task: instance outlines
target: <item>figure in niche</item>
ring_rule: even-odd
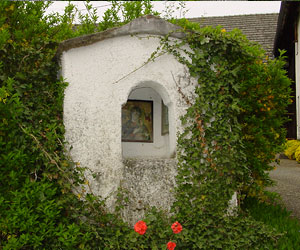
[[[122,109],[122,141],[137,142],[153,142],[153,126],[152,109],[153,103],[150,101],[143,101],[129,100],[126,104]]]

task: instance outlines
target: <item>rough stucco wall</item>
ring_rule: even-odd
[[[176,135],[181,129],[180,116],[185,113],[186,105],[178,91],[175,81],[180,84],[182,91],[189,97],[193,91],[193,87],[189,82],[186,67],[177,62],[172,55],[166,54],[147,64],[139,70],[132,72],[146,61],[159,45],[159,38],[152,36],[148,38],[145,34],[142,39],[135,36],[121,36],[104,40],[87,46],[71,49],[63,53],[61,58],[62,74],[69,84],[65,91],[64,108],[64,122],[66,130],[66,139],[72,148],[70,152],[74,161],[80,162],[81,166],[87,167],[96,175],[96,179],[88,177],[94,193],[105,197],[111,196],[107,205],[113,209],[115,193],[122,179],[123,186],[130,188],[134,197],[143,197],[143,203],[150,206],[159,205],[161,199],[166,200],[160,205],[167,210],[172,201],[166,193],[159,195],[158,190],[167,190],[166,185],[172,187],[176,168],[175,160],[161,161],[156,168],[150,161],[145,159],[142,165],[139,161],[133,161],[130,168],[123,164],[121,140],[121,108],[126,102],[131,91],[137,87],[151,87],[160,95],[169,109],[170,133],[170,157],[176,150]],[[164,181],[153,185],[153,177],[164,178]],[[134,181],[143,178],[143,184]],[[133,171],[141,167],[141,171]],[[130,215],[132,219],[136,215]],[[132,183],[137,185],[133,188]],[[158,174],[160,168],[162,172]]]
[[[171,192],[175,186],[176,166],[176,159],[126,159],[123,161],[124,165],[124,179],[121,185],[125,192],[128,198],[128,201],[123,212],[123,216],[132,226],[135,222],[144,218],[145,211],[153,206],[164,209],[168,212],[169,205],[173,203],[174,199]]]
[[[297,42],[295,42],[295,66],[296,72],[295,76],[296,88],[296,102],[297,112],[296,116],[297,124],[297,138],[299,141],[300,137],[300,69],[299,71],[300,65],[300,55],[299,50],[300,50],[299,46],[300,38],[300,17],[299,15],[297,22]]]

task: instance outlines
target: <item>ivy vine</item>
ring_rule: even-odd
[[[283,69],[284,63],[283,51],[277,60],[270,60],[265,56],[265,52],[257,45],[248,41],[237,29],[227,33],[225,29],[208,27],[201,29],[195,25],[184,21],[180,21],[186,36],[182,41],[175,43],[167,37],[162,39],[161,49],[173,54],[179,61],[188,67],[191,76],[198,81],[195,91],[196,96],[194,102],[188,109],[182,120],[185,129],[178,139],[179,157],[179,172],[177,178],[176,201],[173,206],[173,212],[176,213],[176,218],[193,231],[188,239],[192,242],[185,242],[182,246],[190,249],[195,248],[219,248],[226,249],[247,247],[263,249],[262,242],[254,234],[252,240],[240,235],[240,240],[225,233],[229,225],[231,232],[235,231],[233,224],[237,223],[242,227],[247,227],[250,218],[242,217],[242,213],[237,206],[236,216],[228,218],[229,203],[234,193],[238,194],[239,201],[245,195],[256,196],[263,200],[267,198],[264,193],[264,187],[271,183],[266,171],[273,169],[271,163],[275,161],[275,155],[282,151],[282,146],[285,140],[285,131],[282,126],[286,120],[285,115],[287,106],[290,101],[290,82]],[[272,242],[272,237],[266,233],[265,243]],[[258,226],[253,220],[251,228]],[[188,50],[184,49],[184,45],[188,45]]]

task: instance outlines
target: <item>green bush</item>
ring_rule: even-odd
[[[9,249],[126,249],[126,241],[122,242],[132,230],[115,215],[105,212],[104,201],[91,195],[87,195],[85,202],[78,199],[80,195],[79,185],[85,182],[83,175],[83,169],[78,167],[69,159],[65,150],[62,106],[65,88],[68,84],[57,77],[59,70],[59,66],[55,58],[57,47],[60,41],[81,35],[102,30],[128,22],[134,18],[146,13],[153,13],[151,9],[151,2],[126,4],[114,2],[112,8],[105,13],[105,17],[100,26],[94,26],[97,18],[89,3],[85,3],[90,12],[89,15],[78,15],[82,25],[73,30],[73,24],[76,8],[71,3],[67,6],[63,15],[55,14],[45,16],[45,11],[51,3],[47,2],[17,2],[1,1],[0,6],[0,118],[0,232],[0,249]],[[116,14],[121,6],[126,20],[120,20]]]
[[[80,245],[85,243],[91,239],[89,233],[82,233],[80,226],[75,223],[71,223],[66,217],[66,212],[62,201],[57,200],[57,196],[59,195],[58,186],[50,183],[46,180],[36,182],[26,178],[24,185],[18,190],[9,192],[5,198],[1,196],[0,208],[2,217],[0,227],[2,242],[3,249],[23,249],[27,247],[34,249],[53,249],[61,247],[63,249],[73,249]]]
[[[284,61],[283,55],[276,60],[266,60],[264,51],[259,47],[248,41],[239,31],[227,32],[223,29],[208,27],[201,29],[193,26],[194,30],[189,32],[183,42],[175,43],[167,38],[163,40],[161,49],[173,54],[179,61],[187,66],[191,75],[198,81],[195,91],[195,100],[188,100],[186,104],[190,106],[182,120],[185,130],[178,138],[179,160],[176,194],[176,200],[173,206],[173,211],[179,221],[185,221],[184,225],[187,229],[188,241],[184,241],[186,249],[212,248],[229,249],[238,249],[243,247],[249,249],[268,249],[264,244],[268,242],[275,247],[277,238],[269,228],[265,228],[264,237],[258,236],[252,228],[260,227],[253,219],[241,216],[238,208],[236,217],[225,220],[224,215],[228,208],[228,203],[235,191],[240,193],[245,191],[255,193],[262,196],[263,187],[270,183],[266,170],[272,169],[270,163],[275,160],[275,155],[282,150],[281,144],[285,139],[285,131],[281,128],[284,121],[283,115],[289,102],[290,82],[283,69]],[[245,227],[249,229],[244,234],[234,232],[243,232]],[[191,50],[186,50],[182,45],[188,45]],[[266,94],[270,95],[263,99]]]
[[[286,131],[283,125],[287,120],[286,107],[290,103],[291,83],[284,70],[285,58],[283,50],[277,59],[271,60],[265,56],[265,52],[259,45],[251,43],[239,30],[228,32],[220,27],[216,28],[208,27],[201,29],[196,25],[182,19],[179,23],[186,29],[190,28],[195,32],[191,32],[191,39],[187,42],[194,52],[187,52],[188,56],[192,58],[192,63],[187,62],[184,58],[179,59],[188,66],[192,75],[198,79],[199,86],[196,91],[203,93],[196,104],[200,107],[198,112],[193,111],[194,107],[189,111],[188,117],[195,120],[197,118],[200,122],[209,124],[209,119],[213,119],[213,108],[221,111],[219,126],[212,134],[218,136],[222,133],[225,142],[230,136],[234,136],[232,145],[241,147],[239,152],[235,153],[242,163],[237,165],[242,167],[244,185],[242,189],[244,193],[263,197],[263,188],[272,184],[267,172],[275,168],[271,163],[276,161],[275,156],[282,151],[286,135]],[[220,104],[214,104],[216,96],[220,96]],[[207,96],[212,98],[210,108],[207,104]],[[210,109],[208,115],[203,115],[204,109]],[[227,122],[231,127],[226,130],[224,126]],[[198,149],[201,143],[197,137],[198,142],[196,146]],[[231,109],[230,114],[226,113],[226,108]],[[205,133],[213,129],[206,128]],[[236,127],[237,131],[233,131],[232,127]],[[232,158],[227,161],[233,163]],[[196,145],[190,145],[191,149]],[[240,170],[236,169],[235,174]],[[232,168],[237,167],[232,164]],[[172,22],[178,23],[176,20]]]

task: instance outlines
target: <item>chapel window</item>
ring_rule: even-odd
[[[135,100],[128,100],[126,104],[122,108],[122,142],[140,142],[153,143],[153,101]]]
[[[169,120],[170,114],[168,108],[164,103],[161,95],[156,89],[146,86],[138,86],[131,91],[126,102],[122,105],[121,112],[121,119],[122,125],[121,130],[122,152],[122,156],[126,158],[140,158],[147,157],[168,158],[172,154],[170,148],[170,140],[172,139],[169,134]]]

